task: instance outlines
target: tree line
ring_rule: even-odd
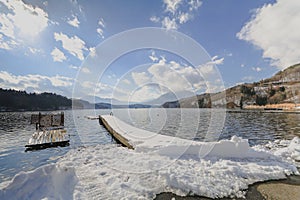
[[[72,100],[66,97],[52,93],[45,92],[40,94],[36,93],[28,93],[25,91],[19,91],[11,89],[4,89],[0,88],[0,110],[3,111],[15,111],[26,110],[30,111],[43,110],[53,110],[66,109],[70,109],[72,105]]]

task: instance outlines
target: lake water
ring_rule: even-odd
[[[300,114],[296,113],[246,112],[229,112],[224,110],[212,109],[168,109],[154,108],[152,109],[120,109],[112,111],[114,115],[135,126],[154,132],[188,139],[192,139],[201,141],[221,139],[227,139],[234,135],[249,139],[250,145],[263,144],[276,139],[291,139],[300,134]],[[35,129],[35,125],[30,125],[30,115],[38,112],[8,112],[0,113],[0,139],[1,143],[0,150],[0,182],[10,180],[17,173],[21,171],[29,171],[46,164],[55,162],[72,148],[76,148],[80,146],[92,146],[98,144],[105,144],[114,142],[108,133],[103,127],[99,125],[98,120],[90,120],[85,117],[90,115],[109,114],[110,110],[72,110],[65,111],[65,127],[70,136],[70,146],[61,148],[52,148],[36,151],[31,151],[25,152],[25,146]]]

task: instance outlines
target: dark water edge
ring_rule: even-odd
[[[286,179],[278,180],[272,180],[260,182],[255,183],[249,186],[246,193],[245,198],[231,198],[227,197],[223,198],[217,198],[215,199],[222,200],[233,200],[231,199],[240,200],[265,200],[265,199],[262,195],[257,189],[258,186],[263,184],[280,183],[290,185],[295,185],[300,186],[300,175],[290,175],[292,176],[288,176]],[[210,198],[202,196],[192,195],[184,196],[179,196],[173,193],[169,192],[166,192],[158,194],[154,200],[172,200],[170,199],[174,198],[177,200],[212,200],[212,198]],[[300,197],[295,197],[295,199],[296,199],[300,198]],[[297,171],[300,171],[299,167]]]

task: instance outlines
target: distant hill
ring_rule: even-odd
[[[262,80],[258,82],[241,84],[227,89],[223,92],[208,94],[203,94],[187,98],[181,99],[177,101],[173,101],[164,103],[161,107],[170,108],[176,108],[180,107],[187,108],[193,108],[197,107],[202,108],[221,107],[234,108],[242,108],[246,106],[253,105],[279,104],[284,103],[300,103],[300,64],[296,64],[282,71],[280,71],[273,76],[267,79]],[[225,94],[226,98],[224,99]]]
[[[109,103],[101,102],[94,104],[84,100],[80,99],[70,99],[66,97],[52,93],[47,93],[47,92],[39,94],[35,93],[28,93],[24,91],[18,91],[10,89],[0,89],[0,111],[42,111],[59,110],[72,109],[70,108],[77,109],[100,109],[123,108],[148,108],[152,106],[148,105],[141,104],[119,105],[113,105]]]
[[[48,110],[53,110],[70,109],[72,105],[72,101],[69,99],[60,95],[55,94],[51,93],[43,93],[39,94],[33,93],[28,93],[24,91],[19,91],[8,89],[8,90],[0,88],[0,111],[25,111]]]
[[[169,92],[165,94],[164,94],[157,98],[153,100],[146,102],[145,103],[145,104],[150,105],[161,105],[166,102],[171,101],[175,101],[182,98],[191,96],[195,93],[193,93],[189,91],[182,91],[180,92],[174,92],[176,93]]]
[[[96,96],[88,95],[83,97],[82,96],[81,100],[86,101],[97,104],[100,103],[114,104],[117,105],[126,105],[127,103],[128,102],[123,102],[113,98],[103,98]]]

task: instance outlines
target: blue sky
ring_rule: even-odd
[[[9,88],[31,92],[53,92],[70,97],[99,96],[105,98],[114,98],[124,101],[130,100],[135,102],[151,100],[167,92],[173,91],[190,90],[197,93],[221,90],[220,84],[228,87],[245,82],[252,82],[269,77],[278,71],[296,63],[300,62],[300,54],[297,50],[300,45],[300,31],[296,29],[300,26],[299,1],[291,0],[249,0],[245,1],[235,0],[155,0],[151,1],[141,0],[104,0],[98,1],[64,0],[40,1],[36,0],[12,1],[0,0],[0,88]],[[202,46],[210,56],[210,62],[204,64],[213,66],[219,77],[215,79],[219,84],[205,82],[205,70],[199,70],[199,66],[194,66],[179,55],[175,55],[171,52],[148,48],[122,55],[105,69],[105,73],[100,76],[92,69],[100,65],[88,66],[88,59],[99,53],[96,49],[116,34],[133,29],[151,27],[163,28],[168,32],[177,31],[186,35]],[[96,82],[87,81],[94,75],[98,77]],[[198,77],[195,73],[191,67],[198,69]],[[75,85],[80,92],[72,92]],[[81,74],[85,74],[85,80],[80,80]],[[145,35],[138,35],[137,38],[143,38],[147,39]],[[118,48],[118,44],[114,44],[114,48]]]

